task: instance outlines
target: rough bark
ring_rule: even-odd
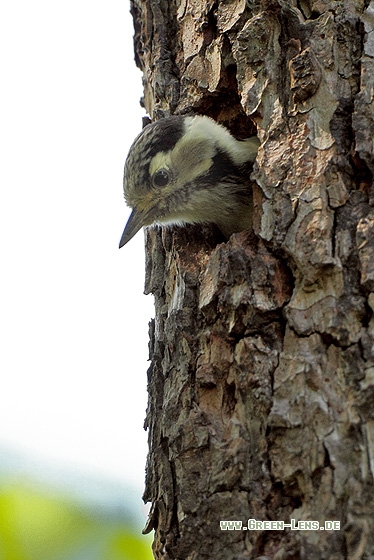
[[[144,106],[152,119],[188,112],[206,114],[227,125],[238,137],[250,136],[257,129],[261,144],[252,179],[256,182],[254,231],[235,234],[224,244],[213,228],[189,227],[163,231],[151,228],[146,235],[146,292],[155,294],[156,316],[150,330],[149,403],[146,422],[150,435],[145,500],[153,503],[148,528],[155,529],[154,554],[157,559],[183,560],[226,559],[358,560],[374,559],[374,193],[372,185],[374,120],[374,1],[283,0],[133,0],[136,60],[144,73]],[[250,520],[340,520],[341,531],[221,531],[220,520]]]

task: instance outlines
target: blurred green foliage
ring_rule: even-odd
[[[84,506],[66,497],[49,493],[42,489],[23,482],[16,482],[2,485],[0,480],[0,560],[152,560],[151,537],[141,535],[141,528],[135,528],[130,524],[126,527],[126,521],[121,521],[117,515],[104,514],[100,509],[93,506]]]

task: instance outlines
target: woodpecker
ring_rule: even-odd
[[[250,176],[259,145],[258,137],[236,140],[227,129],[209,117],[197,115],[195,116],[172,116],[147,125],[134,141],[129,151],[125,165],[123,186],[125,199],[132,212],[125,227],[119,245],[120,249],[144,226],[154,224],[165,225],[193,223],[215,223],[227,239],[232,233],[252,228],[253,200]]]

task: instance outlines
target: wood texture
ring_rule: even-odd
[[[257,183],[255,195],[255,231],[235,234],[224,244],[213,227],[189,227],[163,231],[151,228],[146,235],[146,292],[155,294],[156,316],[150,330],[149,402],[146,421],[150,444],[144,500],[153,502],[148,529],[155,529],[154,554],[156,559],[175,560],[234,559],[351,560],[374,559],[374,199],[372,182],[374,122],[374,2],[314,0],[297,2],[269,1],[133,0],[136,60],[144,74],[144,106],[152,118],[190,112],[206,114],[227,125],[237,137],[247,137],[257,129],[261,144],[252,179]],[[221,531],[219,520],[241,520],[245,526],[248,518],[259,520],[340,520],[341,531]]]

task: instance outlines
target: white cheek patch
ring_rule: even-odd
[[[194,138],[191,133],[187,133],[184,137],[179,140],[171,152],[159,152],[152,158],[149,169],[151,177],[159,170],[163,168],[171,171],[175,184],[182,185],[192,181],[210,169],[213,162],[211,158],[215,155],[214,145],[206,139]]]
[[[209,170],[213,163],[212,159],[216,152],[214,145],[209,139],[194,135],[189,131],[182,139],[178,141],[174,149],[171,154],[171,168],[177,170],[177,180],[179,184],[185,184],[193,181],[199,176]]]
[[[198,177],[204,174],[209,170],[213,163],[213,159],[207,158],[197,163],[192,167],[183,167],[180,171],[178,178],[179,185],[187,184],[188,182],[192,182]]]

